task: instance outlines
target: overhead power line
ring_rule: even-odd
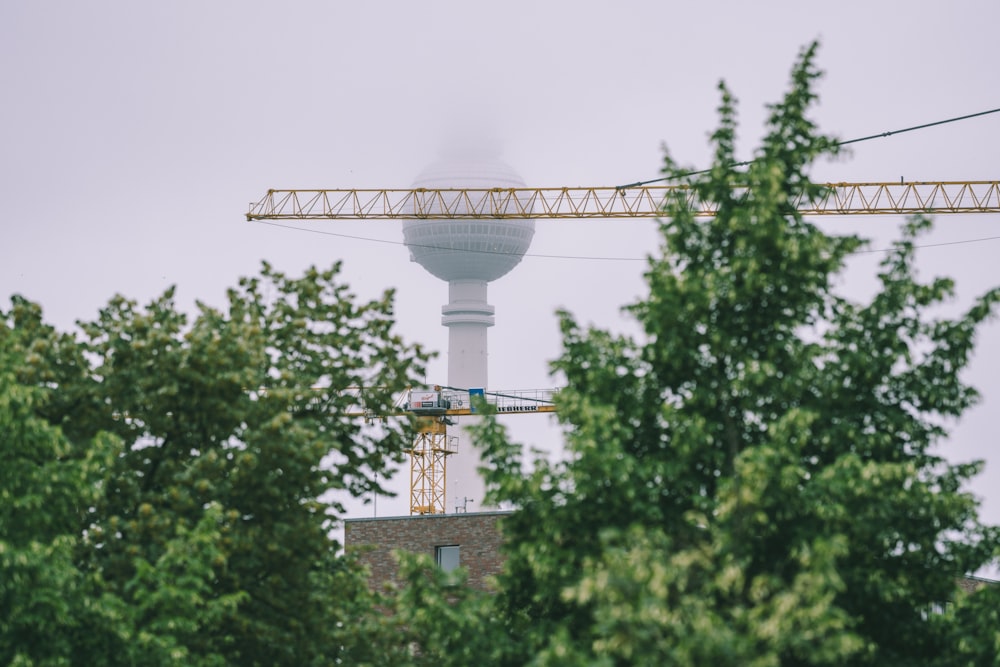
[[[1000,112],[1000,108],[980,112],[938,121],[927,123],[898,130],[884,132],[855,139],[838,142],[836,146],[841,146],[875,139],[888,137],[893,135],[932,127],[965,120],[986,115]]]
[[[886,138],[894,135],[970,119],[1000,112],[1000,108],[998,108],[922,124],[896,130],[887,131],[853,139],[838,142],[834,145],[839,147],[881,138]],[[625,185],[615,186],[619,189],[624,189],[642,186],[672,180],[679,178],[707,173],[709,169],[691,171],[644,181],[639,181]],[[729,168],[743,167],[752,164],[755,160],[730,163]]]
[[[441,250],[454,250],[453,248],[427,244],[406,244],[405,242],[346,234],[322,230],[300,227],[262,220],[258,223],[286,229],[368,242]],[[532,253],[526,253],[520,256],[545,259],[591,260],[606,261],[644,261],[646,258],[628,257],[559,255]],[[520,254],[507,251],[496,251],[476,249],[461,249],[463,253],[490,255],[503,255]]]
[[[368,242],[410,247],[417,247],[446,250],[452,250],[441,246],[410,244],[400,241],[346,234],[324,230],[312,229],[266,221],[259,221],[260,223],[285,229]],[[608,256],[544,254],[528,252],[522,256],[526,258],[572,260],[609,261],[623,261],[627,262],[646,261],[647,257],[630,257]],[[913,247],[918,249],[967,244],[1000,240],[1000,236],[991,236],[963,240],[917,245]],[[501,251],[479,250],[462,250],[462,252],[489,255],[508,255],[513,253]],[[893,248],[880,248],[854,251],[852,255],[890,252]]]

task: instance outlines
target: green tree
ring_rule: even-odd
[[[81,323],[82,341],[42,324],[40,308],[18,298],[5,318],[5,335],[25,362],[15,372],[18,391],[33,391],[40,399],[11,419],[23,424],[26,416],[62,435],[69,450],[103,458],[89,497],[77,482],[67,493],[75,513],[63,525],[83,595],[81,612],[68,634],[76,664],[297,665],[350,663],[352,652],[370,653],[372,639],[354,631],[356,617],[373,611],[363,572],[344,556],[330,532],[342,508],[337,499],[372,493],[402,456],[410,435],[406,422],[370,427],[346,413],[357,405],[344,389],[364,386],[367,407],[388,413],[395,395],[422,375],[426,356],[419,347],[405,344],[393,330],[391,295],[362,304],[338,280],[338,268],[310,271],[295,280],[265,265],[259,277],[241,280],[222,311],[200,304],[192,322],[176,308],[171,289],[144,308],[116,296],[93,322]],[[32,501],[36,516],[50,516],[48,504]],[[58,452],[37,451],[41,461],[53,461]],[[30,448],[30,441],[19,436],[17,447]]]
[[[506,639],[497,629],[501,621],[491,593],[466,586],[467,572],[462,568],[446,573],[427,555],[401,551],[396,554],[399,564],[400,583],[389,585],[377,594],[378,608],[384,613],[367,615],[368,634],[388,639],[366,661],[355,663],[361,665],[397,665],[447,667],[464,667],[468,665],[493,665],[502,663],[508,651]]]
[[[902,239],[881,263],[881,291],[867,304],[846,300],[832,288],[849,255],[864,244],[858,237],[828,235],[798,214],[795,202],[822,194],[807,173],[816,158],[838,152],[834,139],[820,134],[808,116],[818,75],[813,44],[794,66],[789,93],[770,110],[764,141],[746,169],[735,168],[736,111],[733,96],[721,85],[720,124],[712,136],[714,163],[706,173],[688,176],[667,157],[664,174],[688,183],[698,200],[716,205],[718,214],[706,222],[695,218],[690,200],[680,195],[665,205],[660,254],[648,260],[648,296],[628,308],[644,331],[638,339],[582,326],[563,312],[564,351],[553,368],[566,382],[557,402],[569,453],[565,464],[536,460],[530,473],[498,424],[488,421],[480,429],[494,501],[511,501],[519,508],[503,522],[508,560],[496,601],[509,664],[666,665],[881,665],[959,664],[957,614],[941,613],[956,593],[956,579],[989,563],[997,551],[998,532],[978,520],[976,501],[962,488],[981,464],[950,464],[934,449],[946,432],[941,425],[973,405],[977,394],[958,377],[973,348],[975,328],[993,312],[1000,291],[990,291],[958,318],[931,317],[931,310],[954,294],[950,279],[917,280],[914,268],[914,244],[930,223],[918,217],[906,224]]]
[[[73,555],[82,518],[81,500],[86,498],[94,469],[85,459],[75,456],[70,444],[58,429],[36,415],[33,410],[41,399],[41,389],[19,385],[14,370],[22,366],[25,360],[8,329],[0,325],[0,460],[4,461],[0,469],[0,664],[47,665],[69,664],[72,648],[68,640],[79,606],[81,578],[74,564]]]

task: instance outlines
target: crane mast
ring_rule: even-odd
[[[408,452],[410,463],[410,514],[445,514],[447,466],[448,457],[457,452],[457,439],[447,435],[447,428],[457,417],[477,415],[473,397],[480,396],[490,409],[498,414],[526,414],[553,413],[557,410],[554,403],[555,389],[497,391],[487,392],[481,389],[465,390],[436,386],[428,388],[409,389],[398,397],[390,414],[376,414],[365,405],[363,388],[348,389],[341,393],[355,398],[355,407],[346,411],[345,415],[370,421],[395,416],[415,415],[417,430]]]
[[[650,219],[662,216],[664,203],[671,197],[684,196],[697,216],[710,217],[717,211],[714,202],[702,202],[690,187],[678,185],[642,185],[618,187],[349,189],[271,189],[248,209],[246,220],[382,220],[405,219],[440,220],[495,219]],[[972,181],[826,183],[820,196],[811,200],[801,199],[793,204],[804,215],[872,215],[980,213],[1000,213],[1000,181]]]

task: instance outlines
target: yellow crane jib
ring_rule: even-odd
[[[468,219],[587,219],[656,218],[662,215],[664,203],[669,197],[682,195],[698,216],[711,217],[717,212],[714,203],[699,201],[693,190],[683,185],[639,185],[618,187],[500,188],[332,189],[272,189],[250,207],[246,215],[247,220],[374,220],[398,219],[455,220]],[[795,201],[795,208],[804,215],[871,215],[975,213],[1000,213],[1000,180],[978,181],[862,182],[825,183],[819,198]]]
[[[457,452],[458,438],[449,436],[446,427],[453,424],[452,417],[475,414],[475,397],[482,398],[499,413],[519,414],[555,411],[554,398],[555,390],[488,392],[481,388],[465,389],[434,387],[410,389],[408,401],[403,405],[405,410],[418,416],[417,433],[409,453],[411,465],[410,476],[410,502],[411,514],[437,514],[445,512],[446,500],[447,458]]]
[[[444,416],[448,417],[471,416],[477,414],[472,397],[479,396],[498,414],[555,413],[556,409],[554,402],[557,389],[551,388],[542,389],[486,391],[480,388],[464,389],[434,385],[426,388],[410,388],[397,397],[390,413],[377,413],[365,405],[363,388],[351,388],[342,392],[355,398],[356,406],[346,412],[346,416],[370,419],[378,419],[409,414],[420,416]]]

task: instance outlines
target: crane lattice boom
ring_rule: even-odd
[[[248,220],[296,220],[325,219],[358,220],[406,219],[510,219],[655,218],[662,215],[663,205],[668,197],[682,194],[699,216],[712,217],[716,211],[714,203],[700,201],[688,186],[662,185],[645,185],[632,187],[388,189],[351,189],[269,190],[261,200],[252,204],[246,216]],[[1000,212],[1000,181],[942,181],[938,182],[913,182],[827,183],[819,199],[795,202],[796,208],[804,215],[934,214]]]
[[[481,394],[483,399],[499,414],[552,413],[556,411],[554,400],[557,389],[541,389],[486,391]],[[377,414],[367,407],[364,400],[364,388],[353,387],[339,392],[354,400],[355,406],[344,411],[345,416],[372,419],[382,419],[386,417],[420,413],[407,403],[411,393],[409,389],[398,395],[390,413]],[[476,414],[471,402],[471,396],[468,390],[445,388],[435,389],[448,407],[434,413],[448,417],[470,416]]]

